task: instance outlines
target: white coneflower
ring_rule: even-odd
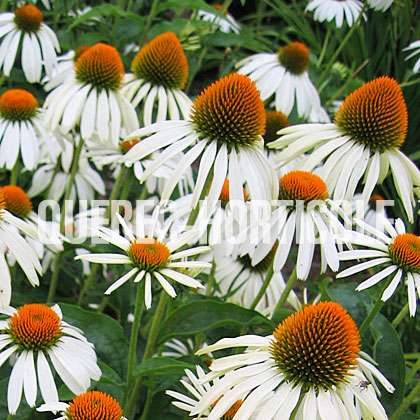
[[[186,244],[196,233],[192,231],[186,232],[164,243],[164,237],[170,227],[165,226],[158,233],[156,225],[159,210],[158,206],[154,212],[152,224],[149,232],[145,235],[145,223],[143,219],[137,221],[136,230],[140,234],[136,237],[120,215],[116,214],[129,240],[108,228],[100,227],[96,235],[124,251],[124,254],[92,254],[78,255],[76,259],[105,264],[119,264],[130,265],[131,269],[108,288],[104,294],[109,294],[134,277],[134,283],[145,281],[145,304],[147,308],[151,308],[152,298],[152,279],[157,280],[168,295],[174,298],[177,294],[168,279],[192,288],[203,288],[202,284],[190,276],[178,270],[185,268],[210,268],[210,263],[199,261],[186,261],[182,258],[206,252],[210,247],[197,247],[174,252]]]
[[[57,402],[52,402],[41,405],[36,411],[45,412],[52,411],[55,415],[57,411],[61,411],[60,416],[55,420],[127,420],[123,415],[123,411],[121,408],[119,403],[111,396],[101,391],[91,390],[77,396],[69,403]]]
[[[314,13],[313,16],[314,20],[321,22],[327,21],[328,22],[335,20],[336,27],[341,28],[345,20],[350,28],[355,22],[356,22],[362,8],[363,4],[360,0],[312,0],[306,7],[305,11],[309,11]],[[366,16],[364,16],[365,20]]]
[[[243,252],[251,253],[253,265],[258,264],[278,240],[279,244],[275,252],[273,267],[275,272],[280,271],[288,260],[294,237],[298,245],[296,268],[297,278],[303,280],[308,278],[314,257],[315,245],[319,243],[321,258],[321,273],[325,271],[328,265],[335,273],[339,267],[339,262],[337,246],[344,238],[344,227],[334,213],[338,210],[337,206],[330,200],[326,184],[320,177],[309,172],[294,170],[282,176],[279,181],[280,188],[278,206],[273,212],[266,226],[270,228],[269,232],[262,235],[257,226],[257,235],[254,239],[254,226],[250,226],[250,242],[243,247]]]
[[[296,103],[297,110],[299,117],[305,118],[315,122],[321,122],[329,121],[328,116],[321,106],[320,97],[315,87],[310,80],[308,72],[309,62],[309,52],[307,46],[299,42],[293,42],[279,49],[278,54],[272,53],[262,53],[253,55],[244,59],[237,63],[238,73],[247,75],[254,81],[263,101],[269,100],[274,95],[274,101],[275,109],[289,115]]]
[[[181,118],[186,119],[189,114],[192,102],[182,90],[186,84],[188,76],[188,63],[180,42],[173,32],[166,32],[156,37],[146,45],[137,53],[132,62],[131,68],[132,74],[125,75],[125,84],[122,90],[123,94],[130,100],[134,107],[142,106],[141,114],[143,118],[144,125],[149,125],[154,122],[163,121],[167,119],[177,120]],[[157,109],[154,114],[154,106],[156,102]]]
[[[128,133],[138,128],[138,119],[133,107],[121,92],[124,74],[124,67],[117,50],[113,47],[102,43],[98,43],[84,51],[77,59],[73,76],[51,92],[46,99],[43,107],[46,108],[45,123],[52,131],[60,126],[65,133],[80,124],[81,136],[85,139],[91,139],[95,132],[99,137],[100,141],[118,143],[123,129]]]
[[[351,242],[369,249],[361,249],[344,251],[339,254],[340,260],[351,260],[363,258],[368,260],[348,268],[337,274],[338,278],[349,276],[369,268],[380,266],[380,271],[361,283],[355,290],[364,290],[392,276],[392,280],[389,285],[384,291],[381,298],[384,302],[391,297],[400,283],[405,280],[407,287],[410,316],[415,316],[417,304],[416,299],[416,290],[420,296],[420,237],[411,233],[406,233],[405,225],[401,219],[397,219],[394,227],[386,218],[380,217],[381,223],[385,231],[375,228],[360,220],[356,220],[359,226],[363,228],[369,235],[353,232]]]
[[[54,162],[48,155],[45,163],[34,172],[31,185],[27,193],[30,198],[34,197],[42,193],[47,190],[47,194],[44,198],[58,201],[64,194],[70,175],[71,165],[74,153],[74,147],[72,143],[66,141],[59,155]],[[91,166],[86,155],[85,149],[83,149],[79,159],[74,185],[72,185],[69,199],[75,203],[77,199],[90,201],[94,199],[96,194],[105,195],[105,184],[100,174]]]
[[[7,399],[9,413],[15,414],[19,406],[23,390],[27,404],[34,408],[38,391],[38,383],[42,398],[46,402],[58,401],[58,394],[50,364],[51,362],[55,371],[69,389],[77,395],[87,390],[91,383],[91,379],[98,381],[101,375],[93,345],[86,340],[82,331],[68,324],[62,320],[62,314],[58,304],[51,307],[41,304],[34,303],[25,305],[17,309],[11,308],[1,311],[11,316],[6,320],[0,320],[0,329],[1,349],[0,358],[2,364],[13,355],[17,357],[9,379]]]
[[[367,0],[368,5],[372,8],[377,11],[385,11],[392,5],[393,1],[394,0]]]
[[[403,51],[411,51],[411,53],[404,60],[408,60],[417,55],[420,54],[420,40],[416,40],[411,43],[405,48],[404,47]],[[414,73],[417,73],[420,69],[420,57],[419,57],[414,65],[413,70]]]
[[[0,67],[5,75],[9,76],[17,55],[20,45],[22,49],[21,56],[22,67],[26,80],[31,83],[40,82],[42,74],[42,68],[44,67],[47,75],[51,76],[57,64],[57,59],[56,52],[60,51],[58,40],[54,32],[48,26],[43,23],[43,14],[35,5],[27,4],[16,9],[14,13],[4,13],[0,15],[0,36],[2,39],[0,46],[2,52],[0,60]]]
[[[288,127],[279,132],[281,137],[268,146],[282,150],[277,157],[278,161],[287,162],[308,151],[314,149],[299,165],[302,170],[311,171],[322,162],[325,162],[318,173],[325,181],[334,200],[343,200],[351,201],[358,186],[363,179],[364,186],[362,194],[363,199],[367,203],[377,183],[382,183],[390,169],[393,177],[395,186],[409,219],[413,220],[414,186],[420,185],[420,172],[414,163],[399,150],[405,140],[408,122],[406,106],[400,86],[395,80],[385,76],[370,81],[350,94],[344,101],[337,113],[333,124],[305,124]]]
[[[222,32],[227,33],[233,32],[239,34],[241,29],[239,24],[238,24],[233,16],[226,9],[224,13],[224,17],[221,17],[214,13],[207,10],[200,9],[196,14],[197,18],[211,23]],[[220,3],[213,6],[215,9],[220,11],[221,7]]]
[[[210,203],[219,198],[225,179],[229,178],[230,188],[230,199],[244,201],[243,186],[247,184],[251,200],[270,200],[277,196],[278,186],[274,170],[260,150],[263,143],[262,135],[265,129],[265,114],[264,107],[254,83],[245,75],[231,74],[217,81],[204,90],[194,102],[190,118],[186,121],[162,121],[131,133],[127,138],[145,137],[125,155],[125,159],[132,162],[142,159],[157,150],[164,149],[157,160],[145,171],[144,180],[160,166],[184,150],[192,146],[181,159],[166,185],[161,197],[162,201],[168,200],[178,181],[195,160],[201,157],[192,205],[195,208],[208,178],[212,170],[212,183],[208,192],[208,196]]]
[[[241,402],[234,418],[243,420],[256,419],[270,420],[280,418],[289,419],[296,408],[294,416],[296,420],[322,419],[363,419],[388,420],[387,415],[376,394],[376,386],[360,386],[375,376],[388,392],[393,392],[394,388],[373,364],[361,357],[359,332],[355,323],[344,309],[337,302],[321,302],[315,305],[307,305],[301,310],[291,315],[281,322],[271,336],[264,337],[252,335],[223,339],[211,346],[201,349],[197,354],[229,348],[247,347],[248,351],[214,360],[210,366],[210,373],[196,381],[202,387],[209,381],[215,382],[198,394],[191,385],[188,390],[194,393],[198,401],[192,399],[186,400],[174,395],[179,400],[185,402],[184,406],[176,405],[198,418],[204,415],[209,420],[219,420],[240,398]]]
[[[8,265],[6,261],[4,253],[8,250],[18,263],[33,286],[39,286],[39,281],[37,273],[41,274],[42,270],[41,265],[36,254],[30,245],[20,234],[18,229],[33,238],[37,238],[37,231],[30,225],[24,221],[8,212],[6,209],[6,201],[2,192],[0,192],[0,246],[2,252],[0,252],[0,307],[4,308],[9,305],[11,296],[11,278]],[[31,212],[31,206],[26,209]]]
[[[40,143],[42,139],[47,139],[48,135],[39,116],[38,102],[34,96],[28,91],[21,89],[12,89],[3,93],[0,98],[0,167],[5,167],[10,170],[14,167],[20,155],[22,159],[24,167],[29,170],[33,170],[37,167],[39,160],[39,155]]]

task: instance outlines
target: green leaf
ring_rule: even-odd
[[[276,325],[272,322],[257,312],[239,306],[232,303],[228,303],[212,300],[196,300],[187,303],[179,307],[168,316],[161,327],[159,334],[159,345],[174,337],[189,336],[214,329],[218,327],[229,326],[237,326],[239,330],[241,326],[248,325],[248,326],[257,324],[263,328],[267,333],[271,333],[274,329]]]
[[[373,356],[377,363],[379,369],[395,387],[395,391],[392,395],[383,389],[381,400],[388,414],[390,414],[401,404],[404,395],[405,375],[405,365],[404,356],[399,337],[394,328],[384,316],[380,314],[373,320],[372,325],[382,336],[375,341]]]
[[[74,305],[59,303],[63,313],[63,319],[70,324],[79,327],[84,333],[89,342],[94,343],[96,353],[99,359],[108,365],[122,377],[126,367],[126,360],[128,352],[128,342],[125,337],[121,325],[114,319],[105,314],[88,311]]]
[[[190,369],[194,370],[195,366],[192,364],[184,362],[178,359],[167,357],[154,357],[137,365],[134,371],[134,376],[141,376],[153,374],[156,375],[179,375],[179,376],[183,375],[185,369]]]
[[[216,46],[220,47],[239,46],[243,45],[245,42],[244,38],[240,35],[233,33],[228,33],[216,32],[206,36],[202,41],[203,46]]]

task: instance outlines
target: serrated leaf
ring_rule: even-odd
[[[174,337],[189,336],[214,329],[218,327],[229,326],[235,325],[239,327],[246,325],[257,324],[263,327],[268,333],[272,332],[276,325],[272,322],[257,312],[239,306],[232,303],[221,302],[212,300],[196,300],[185,304],[179,307],[168,316],[161,327],[159,334],[159,345]]]

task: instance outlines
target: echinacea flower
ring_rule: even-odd
[[[238,400],[242,402],[234,418],[243,420],[254,419],[262,419],[269,420],[279,418],[289,419],[295,409],[295,420],[320,419],[324,420],[339,419],[363,419],[388,420],[387,415],[376,394],[376,385],[360,386],[376,377],[389,393],[395,389],[373,364],[363,358],[360,349],[360,335],[355,323],[347,312],[336,302],[321,302],[315,305],[307,305],[281,322],[271,336],[264,337],[253,335],[248,335],[235,338],[225,338],[212,345],[197,351],[198,355],[211,351],[231,348],[248,347],[245,352],[217,359],[212,362],[209,373],[196,382],[201,386],[211,381],[215,382],[200,395],[196,395],[197,401],[190,399],[184,407],[191,415],[199,418],[204,415],[209,420],[220,419]],[[195,389],[189,386],[190,392]]]
[[[393,1],[394,0],[367,0],[368,5],[376,11],[385,11],[392,5]]]
[[[337,28],[341,28],[345,19],[349,27],[350,27],[356,22],[362,8],[363,4],[360,0],[313,0],[306,6],[305,11],[314,12],[313,17],[314,20],[321,22],[327,21],[328,22],[335,20],[335,24]],[[365,20],[366,16],[364,16]]]
[[[58,304],[51,307],[41,304],[34,303],[25,305],[17,309],[11,308],[1,311],[11,316],[6,320],[0,320],[0,329],[1,349],[0,358],[2,364],[13,355],[17,357],[9,379],[7,400],[9,413],[15,414],[19,406],[23,390],[27,404],[31,407],[35,406],[38,389],[37,382],[44,402],[53,402],[58,401],[58,394],[50,364],[51,362],[55,371],[70,390],[76,395],[85,391],[90,387],[91,379],[99,380],[101,374],[93,347],[84,336],[82,331],[68,324],[62,320],[62,314]]]
[[[296,269],[297,279],[304,280],[308,279],[314,256],[315,246],[319,241],[321,258],[321,273],[325,272],[328,265],[335,273],[339,267],[339,262],[337,246],[344,232],[344,228],[332,210],[337,210],[337,206],[330,200],[326,184],[320,177],[309,172],[294,170],[283,175],[279,181],[280,188],[278,206],[273,212],[261,234],[258,225],[250,228],[250,240],[248,245],[244,245],[243,252],[250,252],[252,264],[256,265],[263,260],[276,241],[279,242],[274,258],[273,267],[275,272],[280,271],[288,260],[294,236],[298,245]],[[259,236],[254,238],[254,228]]]
[[[337,278],[343,278],[367,269],[380,266],[380,270],[357,286],[356,290],[363,290],[387,279],[391,280],[381,296],[382,301],[388,300],[402,281],[407,284],[409,310],[411,316],[415,316],[417,304],[416,299],[416,290],[420,296],[420,237],[411,233],[406,233],[405,225],[401,219],[397,219],[394,227],[385,217],[381,217],[383,230],[376,228],[359,219],[355,220],[360,227],[366,231],[369,235],[358,232],[352,232],[351,243],[365,247],[361,249],[344,251],[339,254],[340,260],[366,259],[366,261],[348,268],[337,274]]]
[[[239,34],[241,29],[239,25],[231,14],[226,9],[224,13],[225,16],[223,17],[218,16],[217,14],[206,10],[200,9],[196,15],[197,18],[211,23],[222,32],[227,33],[233,32]],[[220,11],[221,7],[220,3],[214,6],[215,9]]]
[[[153,163],[153,158],[159,159],[158,153],[149,155],[145,159],[132,162],[124,159],[125,154],[141,140],[137,138],[132,139],[121,140],[118,146],[111,144],[104,144],[94,140],[86,141],[86,145],[87,155],[99,170],[102,170],[104,166],[109,166],[113,171],[113,177],[116,178],[123,164],[132,170],[136,178],[141,181],[147,167]],[[157,169],[153,171],[153,175],[147,178],[145,186],[150,193],[163,190],[165,181],[170,178],[173,170],[182,157],[182,154],[175,156]],[[183,177],[179,181],[179,191],[181,196],[185,195],[191,188],[193,184],[193,175],[192,168],[186,170]]]
[[[216,294],[227,297],[227,300],[240,305],[244,307],[249,308],[258,294],[268,273],[275,256],[278,245],[278,241],[276,241],[271,249],[266,250],[267,252],[258,263],[253,264],[251,257],[247,254],[240,256],[235,247],[229,252],[221,252],[215,259],[216,267],[214,278],[217,285],[217,290]],[[274,272],[270,282],[264,294],[255,309],[260,312],[268,315],[272,315],[274,309],[285,287],[285,283],[280,268]],[[300,306],[299,301],[293,290],[288,297],[288,303],[297,310]]]
[[[0,97],[0,167],[5,167],[10,170],[14,167],[20,155],[22,159],[24,167],[29,170],[33,170],[38,166],[39,156],[40,140],[49,137],[39,116],[38,100],[29,92],[22,89],[11,89],[3,93]]]
[[[0,67],[5,75],[9,77],[17,55],[20,45],[22,49],[21,56],[21,61],[22,67],[26,80],[31,83],[35,83],[41,80],[43,66],[48,76],[51,75],[57,64],[57,59],[56,52],[60,51],[58,40],[54,32],[47,25],[43,23],[43,14],[35,5],[27,4],[16,9],[14,13],[4,13],[0,15],[0,37],[3,38],[0,45]]]
[[[123,411],[119,403],[111,396],[101,391],[91,390],[77,396],[69,403],[57,402],[49,402],[42,405],[36,410],[40,412],[46,412],[50,411],[55,413],[60,410],[60,417],[57,417],[56,420],[127,420],[123,415]]]
[[[405,48],[404,47],[403,51],[409,51],[413,50],[404,60],[408,60],[417,55],[420,54],[420,40],[416,40],[411,43]],[[413,68],[413,72],[416,73],[420,70],[420,57],[418,57],[416,62]]]
[[[152,278],[156,279],[168,295],[175,299],[176,295],[175,290],[168,279],[192,288],[203,288],[202,284],[190,276],[178,270],[184,268],[209,268],[210,264],[200,261],[186,261],[182,258],[198,254],[207,251],[210,247],[199,247],[187,249],[178,252],[174,252],[188,242],[196,233],[192,231],[186,232],[164,243],[164,235],[168,232],[169,226],[163,227],[159,233],[156,228],[159,206],[154,212],[149,233],[145,234],[145,225],[144,220],[137,220],[137,230],[139,236],[134,236],[133,232],[118,213],[116,215],[122,226],[129,240],[108,228],[99,226],[98,232],[93,232],[99,237],[123,250],[125,254],[88,254],[80,255],[75,258],[95,263],[110,264],[122,264],[131,266],[130,270],[106,289],[105,294],[109,294],[134,277],[134,282],[137,283],[143,280],[145,284],[145,304],[147,308],[151,308],[152,298]]]
[[[311,171],[323,161],[323,165],[318,173],[325,181],[334,200],[352,200],[357,187],[362,179],[364,184],[362,196],[367,203],[376,185],[384,180],[390,169],[396,189],[409,219],[413,220],[414,186],[420,185],[420,172],[416,165],[399,150],[405,140],[408,122],[407,109],[400,86],[394,79],[384,76],[370,81],[349,95],[338,110],[333,124],[304,124],[288,127],[280,131],[280,138],[269,145],[274,148],[283,149],[277,158],[279,162],[287,162],[307,151],[314,149],[300,164],[302,170]]]
[[[71,165],[74,153],[74,147],[72,143],[66,141],[60,154],[53,162],[50,156],[45,158],[45,163],[38,168],[33,174],[30,188],[27,193],[29,197],[34,197],[42,193],[47,190],[47,195],[43,198],[58,201],[64,194],[70,175]],[[71,188],[69,200],[75,204],[77,199],[91,201],[94,199],[96,194],[105,195],[105,184],[101,176],[90,164],[86,154],[85,148],[83,147],[79,160],[74,183]]]
[[[62,251],[62,242],[58,231],[55,232],[51,229],[51,225],[39,218],[37,214],[33,210],[32,202],[23,189],[15,185],[6,185],[1,187],[0,186],[0,191],[5,201],[5,209],[15,216],[23,220],[31,226],[37,233],[37,239],[34,241],[41,244],[45,244],[55,251]],[[27,239],[31,242],[31,238]]]
[[[44,84],[44,90],[48,92],[53,89],[64,83],[67,79],[71,77],[73,73],[75,67],[75,63],[80,55],[84,52],[90,47],[85,45],[80,47],[75,50],[70,50],[65,54],[61,56],[57,57],[57,66],[55,70],[52,75],[44,77],[41,82]]]
[[[278,187],[274,170],[260,150],[263,142],[262,136],[265,129],[265,111],[257,90],[254,84],[246,75],[232,74],[217,81],[205,89],[194,102],[189,120],[183,121],[162,121],[140,129],[130,134],[126,139],[142,137],[142,140],[125,155],[125,159],[132,162],[142,159],[157,150],[165,148],[153,164],[149,166],[144,175],[143,180],[153,173],[153,171],[179,153],[192,146],[182,158],[165,186],[161,199],[164,202],[168,200],[176,184],[193,162],[201,156],[192,204],[193,208],[197,205],[204,188],[212,170],[212,182],[208,192],[208,198],[210,202],[219,198],[225,179],[229,179],[231,200],[244,200],[243,187],[246,181],[251,200],[270,200],[277,196]]]
[[[212,384],[208,383],[201,384],[200,380],[205,377],[205,372],[200,366],[196,366],[197,376],[191,370],[187,369],[185,371],[188,381],[182,379],[180,382],[195,399],[175,391],[167,390],[165,393],[176,400],[171,402],[175,406],[186,411],[192,411],[197,402],[206,395],[206,392],[210,391]],[[243,402],[242,400],[237,400],[220,418],[220,420],[233,420],[236,413]],[[218,380],[217,377],[213,385],[217,384]],[[209,410],[217,404],[217,399],[216,401]],[[203,419],[207,419],[207,417],[202,417]]]
[[[0,192],[0,244],[3,252],[0,252],[0,307],[3,308],[9,306],[11,295],[11,278],[8,265],[5,258],[4,253],[7,250],[12,254],[22,269],[28,279],[33,286],[39,286],[39,281],[37,273],[41,274],[42,270],[41,265],[36,254],[28,242],[20,235],[19,230],[31,237],[36,238],[37,232],[32,226],[12,214],[6,210],[6,201],[2,192]]]
[[[127,74],[122,92],[131,102],[134,107],[142,106],[142,114],[144,125],[149,125],[153,122],[164,121],[168,119],[176,120],[188,117],[192,102],[182,90],[186,84],[188,76],[188,62],[179,40],[173,32],[166,32],[159,35],[142,48],[133,59],[131,67],[132,74]],[[156,102],[157,109],[154,114],[154,106]]]
[[[237,63],[238,73],[247,75],[254,81],[263,101],[269,100],[274,95],[274,100],[275,110],[285,113],[288,117],[296,103],[297,110],[299,117],[305,118],[316,122],[329,120],[328,116],[321,106],[320,97],[308,74],[309,60],[309,52],[307,46],[299,42],[293,42],[280,48],[277,54],[273,53],[259,53],[246,58]]]
[[[45,125],[54,131],[58,126],[66,133],[79,125],[82,138],[90,140],[96,132],[101,142],[111,142],[118,144],[123,129],[128,133],[138,128],[138,119],[133,107],[121,92],[124,74],[124,67],[117,50],[113,47],[102,43],[98,43],[84,51],[78,58],[75,64],[74,74],[61,85],[54,89],[47,97],[44,106],[46,110],[45,119]]]

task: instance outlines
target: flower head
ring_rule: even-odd
[[[288,71],[293,74],[299,75],[303,73],[308,70],[309,64],[309,51],[306,45],[302,43],[298,42],[293,42],[280,48],[278,52],[278,58],[283,67]]]
[[[58,402],[44,404],[36,410],[42,412],[51,411],[56,412],[57,410],[61,411],[61,415],[60,420],[127,420],[123,416],[123,412],[119,403],[112,396],[100,391],[92,390],[76,396],[69,404]]]
[[[367,233],[352,232],[351,243],[365,247],[361,249],[339,252],[340,260],[349,260],[365,258],[370,260],[348,268],[339,273],[337,277],[346,277],[359,272],[368,268],[381,266],[381,270],[358,285],[357,290],[364,290],[388,278],[388,284],[383,293],[381,298],[384,302],[392,296],[402,279],[406,281],[408,293],[408,300],[410,315],[414,316],[416,312],[416,290],[420,293],[420,237],[411,233],[407,233],[404,224],[401,219],[397,219],[394,226],[381,214],[377,218],[380,225],[376,228],[356,218],[356,223]]]
[[[158,36],[141,49],[134,58],[132,63],[131,70],[136,77],[148,81],[157,86],[161,85],[168,88],[184,89],[188,76],[188,63],[185,54],[177,37],[173,32],[167,32]]]
[[[75,63],[76,79],[84,83],[88,83],[99,89],[106,89],[117,90],[121,87],[124,73],[124,67],[120,57],[117,51],[114,47],[101,43],[99,43],[89,48],[80,54]]]
[[[25,168],[32,171],[38,164],[40,144],[49,135],[46,131],[40,118],[37,99],[29,92],[22,89],[11,89],[3,93],[0,97],[0,123],[2,127],[0,131],[0,167],[5,167],[8,169],[12,169],[18,159],[20,151]]]
[[[28,217],[32,210],[32,202],[22,188],[18,186],[12,185],[8,185],[0,188],[0,191],[4,200],[5,205],[4,207],[12,214],[20,218],[24,219]]]
[[[115,232],[102,226],[96,234],[103,239],[123,250],[125,254],[83,254],[75,258],[96,263],[127,264],[132,266],[131,270],[111,285],[105,292],[107,295],[135,276],[134,283],[145,281],[145,303],[147,308],[151,308],[152,298],[151,281],[154,277],[171,297],[176,297],[176,292],[168,279],[190,287],[197,288],[203,287],[200,282],[190,276],[179,271],[178,268],[186,268],[195,267],[199,268],[210,267],[209,263],[198,261],[181,261],[182,258],[207,251],[209,247],[198,247],[177,252],[173,252],[185,244],[197,234],[194,232],[187,232],[177,238],[164,243],[162,237],[170,227],[163,228],[161,232],[155,231],[159,207],[157,207],[154,213],[151,230],[145,236],[145,229],[144,220],[139,220],[140,225],[139,230],[142,234],[136,237],[132,231],[119,214],[117,216],[129,240],[119,235]]]
[[[162,160],[158,156],[150,167],[155,170],[167,161],[187,149],[166,184],[161,196],[163,202],[167,201],[179,180],[194,161],[202,155],[195,188],[193,194],[192,206],[196,208],[207,178],[213,174],[213,178],[208,193],[209,203],[218,200],[226,178],[229,178],[230,199],[244,201],[243,190],[244,184],[252,199],[264,199],[269,200],[277,196],[278,186],[275,180],[276,176],[272,167],[260,150],[263,143],[263,136],[265,129],[265,113],[263,104],[255,85],[246,75],[230,74],[215,82],[205,89],[193,103],[189,119],[185,121],[162,121],[135,131],[126,138],[129,139],[141,137],[141,141],[129,150],[124,157],[125,161],[135,162],[164,147],[169,146],[162,154]],[[147,170],[142,180],[146,179],[152,172]],[[267,182],[256,182],[263,177]]]
[[[384,76],[373,80],[369,82],[357,89],[346,98],[336,114],[334,123],[357,142],[371,150],[372,152],[396,149],[400,147],[405,140],[408,122],[408,117],[406,105],[403,96],[401,88],[394,79]]]
[[[285,114],[279,111],[267,111],[266,114],[266,131],[264,137],[264,141],[265,145],[277,139],[278,137],[277,132],[282,129],[289,126],[289,120]]]
[[[0,114],[2,118],[12,121],[30,120],[36,115],[38,107],[38,103],[35,97],[28,91],[21,89],[12,89],[3,93],[0,98]]]
[[[2,18],[0,24],[1,32],[0,30],[1,45],[3,53],[0,59],[0,66],[6,76],[10,76],[18,52],[21,48],[21,64],[24,75],[27,81],[31,83],[39,82],[41,78],[43,67],[50,78],[55,71],[57,64],[57,59],[56,52],[60,51],[58,40],[55,34],[43,21],[43,14],[37,7],[31,4],[27,4],[17,8],[14,13],[2,13]]]
[[[354,322],[349,315],[337,302],[321,302],[314,305],[306,305],[299,311],[283,320],[271,336],[265,337],[250,335],[233,338],[225,338],[212,345],[199,350],[196,354],[201,355],[211,351],[241,347],[248,347],[245,352],[213,360],[208,375],[199,374],[199,382],[187,371],[193,386],[186,387],[191,391],[198,390],[194,394],[198,401],[171,391],[167,393],[182,402],[173,402],[176,406],[190,412],[191,416],[204,416],[210,420],[220,419],[240,398],[241,402],[235,416],[244,420],[260,417],[269,420],[281,417],[287,419],[294,411],[296,419],[303,420],[309,418],[309,413],[314,418],[336,419],[343,418],[360,418],[360,410],[369,418],[387,420],[386,413],[375,393],[375,387],[361,388],[359,384],[376,377],[389,392],[393,392],[394,388],[374,365],[361,357],[359,332]]]
[[[8,406],[10,414],[15,414],[20,404],[23,387],[26,401],[32,408],[36,402],[38,382],[42,397],[45,402],[58,401],[58,395],[50,364],[54,365],[54,369],[71,391],[76,394],[83,392],[90,386],[91,379],[98,380],[102,374],[96,362],[96,357],[92,344],[88,342],[81,331],[62,320],[62,314],[58,305],[51,307],[41,304],[33,303],[24,305],[18,309],[10,308],[2,311],[11,316],[6,320],[0,321],[0,337],[3,343],[1,356],[2,364],[13,354],[17,356],[10,376],[8,388]]]
[[[309,59],[309,50],[305,44],[298,42],[293,42],[280,48],[276,54],[262,53],[253,55],[242,60],[236,65],[239,73],[247,75],[254,81],[263,101],[269,100],[274,95],[274,105],[276,110],[282,112],[287,116],[291,113],[296,103],[298,116],[313,121],[329,121],[329,117],[322,108],[318,92],[310,80],[308,75]]]
[[[414,187],[420,185],[420,170],[399,149],[405,140],[407,129],[407,110],[400,86],[393,78],[383,76],[369,82],[357,89],[346,98],[337,112],[334,124],[302,124],[285,128],[279,132],[280,137],[268,145],[272,148],[283,149],[275,156],[280,166],[313,149],[313,153],[304,157],[300,163],[300,170],[312,171],[319,166],[318,173],[325,181],[334,200],[345,200],[351,202],[359,185],[363,182],[362,200],[367,203],[376,185],[382,183],[390,169],[397,192],[401,199],[409,220],[413,219],[414,194],[420,194]]]
[[[86,140],[98,139],[101,143],[118,145],[123,133],[132,131],[138,127],[138,119],[134,108],[122,93],[124,74],[124,66],[117,50],[112,46],[102,43],[98,43],[85,49],[79,55],[75,54],[76,59],[71,77],[66,77],[68,69],[64,69],[64,74],[60,76],[63,80],[47,97],[44,103],[45,112],[45,123],[48,128],[53,131],[59,126],[64,134],[80,125],[81,136]],[[49,87],[57,86],[54,82]]]
[[[279,200],[291,200],[295,201],[297,200],[304,201],[306,204],[315,200],[326,200],[329,196],[325,182],[318,176],[309,172],[295,170],[287,173],[280,178],[279,182],[280,186],[279,191]]]
[[[360,0],[312,0],[307,4],[305,11],[313,12],[313,20],[322,22],[326,21],[331,23],[334,19],[337,28],[341,28],[345,20],[350,28],[356,22],[362,8],[363,4]],[[366,14],[362,17],[366,20]]]
[[[41,11],[35,6],[31,4],[27,4],[16,9],[14,13],[14,22],[18,28],[25,32],[37,32],[40,28],[41,24],[43,21],[43,15]]]
[[[356,367],[360,349],[360,337],[356,324],[350,316],[337,302],[321,302],[315,305],[309,305],[284,320],[273,333],[274,338],[270,347],[270,354],[274,359],[277,366],[285,376],[286,380],[294,384],[298,384],[304,388],[312,388],[316,390],[329,389],[343,382],[347,382],[346,376]]]
[[[196,129],[202,136],[219,143],[224,143],[230,147],[241,146],[252,146],[261,140],[261,136],[265,133],[265,114],[264,107],[254,83],[248,77],[237,74],[231,74],[213,83],[202,92],[193,103],[191,118]]]

